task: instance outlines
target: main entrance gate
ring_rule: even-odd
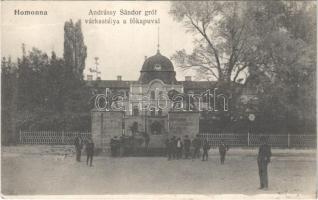
[[[174,136],[183,138],[186,134],[192,139],[199,131],[199,112],[170,112],[165,116],[125,116],[124,112],[116,111],[92,111],[92,135],[96,148],[107,149],[110,147],[110,141],[112,137],[130,136],[134,135],[134,138],[138,138],[141,140],[145,140],[145,134],[149,136],[149,148],[165,148],[165,142],[167,138]],[[145,146],[145,141],[140,143],[141,147]]]

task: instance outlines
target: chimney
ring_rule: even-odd
[[[122,76],[118,75],[117,77],[117,81],[121,81],[122,80]]]
[[[185,81],[191,81],[191,76],[185,76]]]
[[[93,79],[93,75],[87,75],[87,79],[88,81],[92,81]]]

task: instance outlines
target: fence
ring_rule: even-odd
[[[289,134],[283,135],[266,135],[244,134],[225,134],[221,133],[217,134],[213,133],[199,133],[200,138],[206,138],[211,146],[218,146],[222,139],[229,145],[233,147],[246,146],[254,147],[260,145],[260,139],[263,135],[268,138],[268,142],[271,146],[276,147],[280,147],[293,148],[291,147],[300,148],[316,148],[316,135],[293,135]],[[62,131],[58,132],[54,131],[20,131],[20,144],[49,144],[47,145],[59,144],[72,145],[77,134],[81,135],[83,139],[87,139],[91,134],[90,132],[78,132]]]
[[[251,147],[260,145],[260,138],[264,136],[268,139],[269,144],[274,147],[297,148],[316,148],[316,135],[293,135],[289,134],[281,135],[266,135],[244,134],[222,134],[203,133],[199,134],[199,138],[207,138],[209,144],[214,147],[219,145],[222,139],[230,146],[249,146]]]
[[[20,144],[44,144],[51,145],[58,144],[69,145],[74,144],[74,140],[77,135],[79,134],[81,135],[83,139],[87,139],[91,134],[90,132],[80,132],[60,131],[61,132],[55,131],[20,131],[19,136],[20,136],[19,140]]]

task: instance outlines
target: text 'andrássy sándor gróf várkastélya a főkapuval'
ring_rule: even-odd
[[[85,23],[88,24],[109,24],[113,25],[120,24],[139,24],[143,25],[150,24],[159,24],[160,22],[160,18],[155,17],[158,13],[159,12],[155,9],[145,10],[134,10],[136,9],[130,10],[125,9],[115,10],[110,10],[104,9],[96,10],[90,9],[88,13],[87,14],[92,17],[85,19]],[[127,16],[127,18],[124,17]]]

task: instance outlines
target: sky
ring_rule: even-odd
[[[89,74],[88,69],[94,67],[94,57],[99,57],[101,76],[102,80],[115,80],[117,75],[121,75],[123,80],[137,80],[146,55],[149,57],[155,54],[157,50],[158,32],[159,27],[160,52],[169,59],[177,50],[184,49],[190,52],[193,46],[193,35],[187,33],[182,24],[174,21],[171,15],[169,15],[170,3],[166,1],[162,2],[157,1],[147,2],[117,2],[111,1],[107,2],[101,1],[14,1],[1,1],[1,52],[2,56],[11,56],[13,60],[22,55],[21,44],[25,43],[27,51],[34,47],[50,54],[52,50],[56,52],[58,56],[63,57],[64,25],[65,21],[72,19],[73,21],[82,20],[82,30],[84,37],[84,41],[87,47],[87,54],[85,75]],[[117,19],[128,19],[135,16],[123,16],[119,15],[120,9],[127,10],[142,10],[141,15],[137,16],[140,19],[156,19],[160,18],[160,24],[150,24],[146,25],[134,24],[121,24],[117,25],[103,24],[94,25],[85,23],[85,19],[94,18],[102,19],[106,18]],[[49,15],[43,16],[14,15],[15,10],[26,11],[46,10]],[[90,10],[95,11],[102,10],[113,11],[117,12],[116,16],[92,16],[88,14]],[[184,80],[184,76],[193,74],[190,72],[184,72],[176,68],[178,80]],[[144,17],[144,11],[148,11],[157,10],[155,15]]]

